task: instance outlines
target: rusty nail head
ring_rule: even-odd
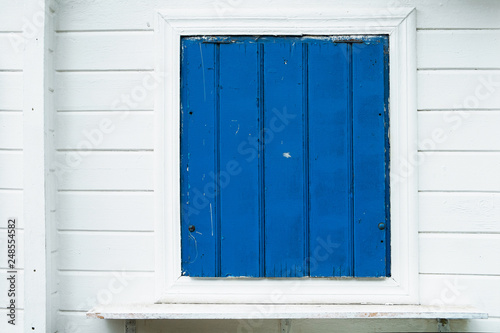
[[[195,230],[195,226],[193,225],[189,225],[188,229],[190,232],[194,232]]]
[[[381,230],[384,230],[385,228],[385,223],[382,222],[378,224],[378,228]]]

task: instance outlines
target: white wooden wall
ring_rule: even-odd
[[[58,173],[56,200],[58,246],[57,269],[52,278],[57,288],[58,305],[56,325],[51,332],[112,333],[123,332],[123,321],[85,320],[85,312],[99,302],[127,303],[153,301],[154,252],[153,247],[153,91],[126,107],[122,95],[131,93],[153,74],[154,45],[153,19],[155,10],[183,3],[179,1],[60,0],[56,10],[55,31],[55,156],[54,165]],[[420,174],[420,286],[422,303],[447,304],[471,304],[489,312],[490,320],[451,321],[452,329],[467,331],[500,331],[500,111],[500,1],[425,1],[393,2],[417,7],[418,91],[420,162],[414,170]],[[22,4],[12,0],[0,0],[0,303],[5,305],[5,234],[7,216],[18,216],[21,222],[19,236],[22,242],[22,68],[21,57],[9,43],[8,34],[22,31]],[[356,332],[389,331],[434,331],[438,328],[433,320],[306,320],[292,322],[292,332],[330,332],[334,326],[336,331]],[[139,332],[234,332],[242,326],[244,332],[279,332],[279,321],[247,322],[213,320],[209,321],[138,321]],[[256,1],[223,0],[215,1],[196,0],[199,5],[233,12],[244,6],[260,6]],[[383,0],[335,1],[336,5],[390,7]],[[23,332],[21,325],[13,331],[0,319],[0,332]],[[281,1],[281,5],[300,6],[300,0]],[[99,129],[104,120],[113,128],[105,133]],[[496,85],[484,84],[491,79]],[[93,135],[91,141],[85,132]]]
[[[22,4],[15,1],[0,1],[0,12],[0,291],[0,332],[23,332],[23,303],[24,294],[23,290],[24,278],[23,270],[24,264],[23,255],[23,247],[19,248],[17,254],[20,261],[17,266],[19,270],[17,283],[18,287],[17,304],[19,308],[17,315],[17,324],[14,328],[7,324],[6,316],[7,296],[8,287],[6,278],[7,264],[7,245],[6,241],[7,229],[7,219],[11,217],[18,217],[17,241],[22,245],[24,240],[23,221],[23,91],[23,55],[22,48],[12,47],[11,40],[22,37],[22,21],[23,9]]]

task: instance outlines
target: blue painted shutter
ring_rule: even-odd
[[[328,38],[271,37],[252,38],[246,37],[183,38],[181,45],[181,244],[183,274],[196,277],[244,276],[253,277],[328,277],[337,276],[376,277],[389,275],[389,261],[388,110],[388,44],[386,36],[364,38],[357,42]]]

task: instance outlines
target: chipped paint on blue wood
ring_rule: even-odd
[[[221,276],[260,276],[259,265],[259,196],[255,195],[259,190],[259,174],[257,153],[252,149],[252,155],[240,153],[251,147],[248,140],[256,139],[259,134],[259,109],[257,100],[259,79],[258,74],[259,61],[256,44],[237,43],[239,44],[220,44],[220,63],[222,64],[220,74],[220,159],[221,171],[220,175],[221,199],[220,221],[221,225]]]
[[[356,44],[352,45],[353,89],[353,124],[354,210],[354,275],[360,277],[377,276],[386,276],[386,230],[378,227],[380,223],[387,224],[386,205],[386,159],[385,96],[385,78],[384,51],[385,43],[374,43],[370,44]]]
[[[309,44],[309,127],[310,203],[310,230],[311,276],[321,277],[328,276],[352,276],[352,253],[349,239],[351,238],[350,225],[351,221],[349,212],[350,190],[350,152],[348,139],[351,116],[350,118],[348,95],[350,82],[349,69],[348,44],[334,44],[327,41],[318,41]]]
[[[182,39],[181,82],[181,218],[182,274],[194,277],[244,276],[251,277],[321,277],[344,276],[369,277],[390,276],[389,261],[388,106],[388,43],[386,37],[335,37],[188,37]],[[387,226],[384,230],[378,229],[381,221]]]
[[[305,270],[304,265],[307,255],[304,250],[305,239],[307,235],[303,222],[305,218],[303,206],[305,202],[304,189],[303,185],[306,181],[304,170],[303,127],[304,110],[303,105],[303,79],[302,44],[284,40],[264,45],[264,126],[263,133],[265,162],[264,166],[265,198],[265,276],[276,277],[299,277],[304,276]],[[285,113],[288,118],[286,125],[279,117]]]

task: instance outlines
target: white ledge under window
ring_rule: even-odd
[[[298,304],[294,305],[252,304],[138,304],[134,305],[100,305],[86,313],[88,318],[111,319],[207,319],[360,319],[364,318],[375,319],[488,319],[488,314],[471,307],[461,306],[437,306],[415,305],[318,305]]]

